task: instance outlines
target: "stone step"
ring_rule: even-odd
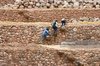
[[[95,45],[100,44],[100,41],[94,40],[88,40],[76,41],[71,40],[67,40],[63,42],[61,42],[61,45]]]
[[[67,45],[43,45],[41,46],[45,47],[57,50],[100,50],[99,47],[100,49],[100,45],[90,45],[92,44],[86,45],[71,45],[65,44]]]

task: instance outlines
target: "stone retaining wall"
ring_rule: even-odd
[[[18,26],[14,25],[11,26],[11,25],[7,26],[0,26],[0,42],[1,44],[4,43],[2,44],[6,43],[10,43],[15,42],[23,44],[34,43],[38,43],[41,41],[39,40],[41,37],[41,32],[42,32],[41,28],[42,27],[38,28],[34,26],[26,26],[22,25]],[[55,40],[56,40],[55,42],[52,35],[51,38],[44,44],[56,44],[56,43],[58,44],[62,42],[63,41],[68,40],[66,39],[74,41],[82,40],[80,41],[85,40],[96,40],[100,41],[100,26],[87,26],[81,27],[83,26],[77,27],[71,26],[73,27],[68,27],[66,28],[66,32],[62,33],[64,32],[58,32],[58,35]],[[49,32],[52,33],[52,31]]]
[[[33,26],[15,26],[11,25],[13,26],[0,26],[0,35],[1,33],[0,38],[0,43],[11,43],[13,42],[24,43],[22,44],[26,43],[30,43],[34,42],[35,37],[34,36],[36,32],[36,28]]]
[[[40,10],[36,9],[38,10],[2,10],[1,8],[0,13],[0,21],[15,21],[19,22],[17,21],[21,22],[22,21],[27,22],[31,21],[36,22],[50,22],[54,20],[54,19],[58,19],[60,21],[63,17],[66,18],[71,19],[69,18],[74,18],[89,17],[96,17],[100,18],[100,10],[99,9],[97,10],[75,10],[77,9],[73,10],[69,9],[70,10],[62,9],[58,9],[44,10],[38,9]]]
[[[100,64],[100,58],[99,60],[100,56],[100,50],[82,50],[72,51],[70,50],[60,51],[52,49],[48,49],[41,47],[39,48],[35,46],[36,47],[32,47],[34,50],[28,48],[26,49],[23,48],[22,51],[19,47],[17,50],[13,49],[9,48],[11,49],[0,49],[0,66],[77,66],[75,65],[79,64],[79,66],[94,66],[92,65],[96,66],[99,66]]]

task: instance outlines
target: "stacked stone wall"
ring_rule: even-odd
[[[43,10],[38,9],[40,10],[36,9],[37,10],[2,10],[1,8],[0,13],[0,21],[10,21],[23,22],[23,21],[26,22],[30,22],[28,21],[35,22],[51,22],[55,19],[57,19],[60,23],[60,21],[62,18],[66,18],[69,19],[74,18],[78,19],[82,17],[96,17],[100,18],[100,10],[99,9],[97,10],[93,9],[95,10],[78,10],[74,9],[76,10],[72,9],[74,10],[62,9],[57,9]]]
[[[41,28],[37,28],[36,26],[26,26],[22,25],[18,26],[14,25],[10,26],[10,25],[8,26],[0,26],[0,43],[2,44],[7,43],[11,43],[15,42],[23,44],[33,43],[37,43],[42,42],[39,40],[43,40],[41,38],[41,34],[42,30],[41,29],[43,28],[39,27]],[[56,37],[56,41],[53,40],[53,35],[52,37],[51,35],[52,39],[51,37],[50,40],[46,43],[44,44],[56,44],[56,43],[58,44],[62,42],[63,41],[69,40],[76,41],[89,40],[100,41],[100,26],[87,26],[73,27],[70,26],[66,28],[66,32],[63,33],[59,32],[58,31],[58,36]],[[51,30],[50,33],[52,33]]]
[[[100,51],[100,50],[88,50],[90,51],[86,50],[76,50],[78,51],[69,50],[61,51],[52,49],[48,49],[41,47],[40,48],[36,46],[33,46],[35,47],[31,47],[34,49],[26,48],[28,49],[23,48],[19,49],[21,48],[13,49],[7,49],[5,46],[5,49],[0,49],[0,65],[3,66],[18,66],[16,65],[21,66],[40,66],[38,65],[43,66],[52,66],[50,65],[57,66],[77,66],[75,65],[79,64],[83,66],[88,66],[93,65],[97,66],[100,65],[100,58],[99,60],[100,54],[99,55]]]

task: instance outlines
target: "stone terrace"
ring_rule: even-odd
[[[98,0],[68,0],[64,1],[60,0],[59,1],[57,0],[52,3],[51,2],[51,0],[48,0],[49,2],[46,0],[41,2],[38,0],[23,0],[25,1],[19,0],[0,0],[0,66],[100,66],[100,1]],[[59,21],[58,24],[59,28],[61,24],[60,23],[61,19],[64,18],[64,17],[68,19],[68,23],[66,26],[66,30],[65,32],[61,32],[59,29],[57,37],[51,36],[49,37],[47,41],[43,42],[41,42],[41,31],[42,31],[44,27],[50,27],[50,32],[52,35],[51,28],[51,21],[52,23],[53,19],[57,19]],[[45,1],[45,5],[44,3]]]
[[[72,41],[68,41],[67,38],[73,40],[77,41],[76,40],[80,41],[85,40],[90,40],[90,39],[95,41],[96,40],[100,40],[99,36],[100,30],[99,31],[100,25],[99,27],[100,23],[98,22],[92,22],[90,23],[86,22],[68,23],[67,27],[68,31],[66,32],[67,36],[66,38],[64,34],[61,39],[61,35],[56,38],[59,39],[59,43],[54,42],[52,42],[52,45],[48,45],[46,44],[51,44],[50,41],[42,45],[43,44],[38,44],[37,39],[38,41],[41,29],[39,30],[37,29],[42,28],[48,26],[50,26],[51,22],[26,22],[28,23],[22,22],[13,22],[1,21],[0,24],[0,34],[1,34],[0,38],[1,43],[0,44],[0,65],[3,66],[38,66],[52,66],[50,65],[57,66],[77,66],[78,63],[79,65],[84,66],[96,65],[94,66],[100,65],[100,61],[99,56],[100,58],[100,53],[99,48],[100,44],[97,43],[97,42],[93,44],[91,42],[89,45],[85,44],[86,45],[79,45],[75,44],[70,45],[69,43],[74,42]],[[61,42],[61,45],[57,45],[58,44],[60,44]],[[55,45],[54,45],[55,43],[57,44]],[[73,31],[76,30],[78,31]],[[67,37],[70,36],[69,38]]]
[[[41,36],[41,31],[44,29],[42,28],[47,26],[48,28],[48,26],[51,27],[50,23],[51,24],[52,23],[44,22],[46,23],[42,22],[38,22],[30,23],[32,22],[28,23],[21,22],[15,23],[17,22],[13,23],[15,22],[0,22],[1,23],[0,28],[0,35],[1,33],[0,37],[0,41],[1,45],[3,43],[8,43],[17,42],[23,44],[34,43],[38,43],[41,41],[39,40]],[[80,21],[80,23],[68,23],[67,27],[66,28],[66,32],[63,33],[62,31],[61,33],[59,29],[58,37],[57,35],[55,42],[53,38],[55,37],[51,36],[51,39],[46,43],[44,44],[58,44],[62,42],[63,41],[71,40],[72,41],[78,41],[82,40],[81,41],[85,40],[89,40],[100,41],[100,33],[99,35],[100,29],[100,24],[99,22],[95,22],[98,23],[94,25],[92,21],[90,24],[84,24],[83,22],[83,25]],[[7,24],[8,23],[10,24]],[[60,24],[59,25],[60,27]],[[51,33],[51,30],[50,31]]]

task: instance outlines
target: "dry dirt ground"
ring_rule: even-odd
[[[5,21],[0,21],[0,25],[34,25],[38,27],[41,26],[45,26],[43,27],[47,26],[50,26],[51,24],[51,22],[17,22]],[[67,26],[84,26],[95,25],[93,26],[97,25],[100,25],[100,22],[78,22],[76,23],[68,23]],[[59,26],[62,24],[58,23],[58,27]]]

